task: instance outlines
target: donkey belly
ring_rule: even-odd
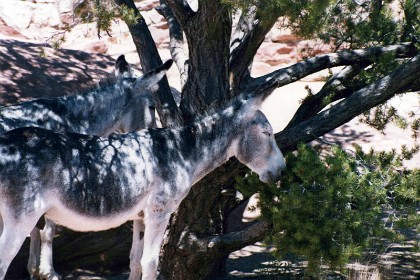
[[[145,208],[142,201],[139,204],[114,213],[103,215],[92,215],[64,207],[62,205],[52,208],[45,213],[46,217],[58,224],[66,227],[75,231],[87,232],[88,231],[101,231],[117,227],[126,222],[126,221],[140,219],[139,213]]]

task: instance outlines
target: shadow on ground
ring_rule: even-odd
[[[42,44],[37,44],[33,43],[6,39],[8,40],[0,40],[0,104],[5,105],[33,98],[67,95],[80,90],[82,86],[86,86],[94,81],[98,81],[112,73],[114,63],[114,59],[109,56],[98,54],[92,54],[79,51],[60,49],[56,50],[49,48]]]

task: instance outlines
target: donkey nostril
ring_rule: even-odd
[[[281,167],[278,169],[278,173],[280,177],[284,176],[286,171],[286,167],[284,166],[285,167]]]

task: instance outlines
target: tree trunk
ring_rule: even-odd
[[[224,220],[225,208],[229,203],[229,197],[221,196],[221,189],[225,186],[233,186],[233,178],[229,170],[229,164],[227,164],[217,169],[194,186],[187,197],[181,204],[178,210],[172,217],[163,249],[164,253],[161,259],[161,279],[204,279],[209,274],[214,276],[215,268],[220,269],[219,261],[224,261],[228,252],[224,253],[209,247],[207,238],[201,238],[225,233]]]

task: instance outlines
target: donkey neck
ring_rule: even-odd
[[[221,165],[234,155],[234,144],[241,130],[236,128],[235,119],[221,115],[217,115],[219,116],[206,118],[201,121],[179,129],[167,130],[163,130],[157,135],[152,136],[154,145],[153,153],[159,158],[161,162],[167,162],[169,166],[183,166],[186,171],[191,175],[191,183],[194,184],[217,167]],[[174,176],[169,169],[168,176]]]
[[[85,134],[90,134],[106,136],[116,129],[116,126],[123,113],[125,113],[129,105],[133,95],[133,92],[129,88],[124,86],[120,81],[115,83],[111,83],[104,87],[100,87],[94,90],[80,94],[66,97],[68,104],[71,103],[69,115],[73,118],[78,118],[85,121],[74,128],[75,132]]]

